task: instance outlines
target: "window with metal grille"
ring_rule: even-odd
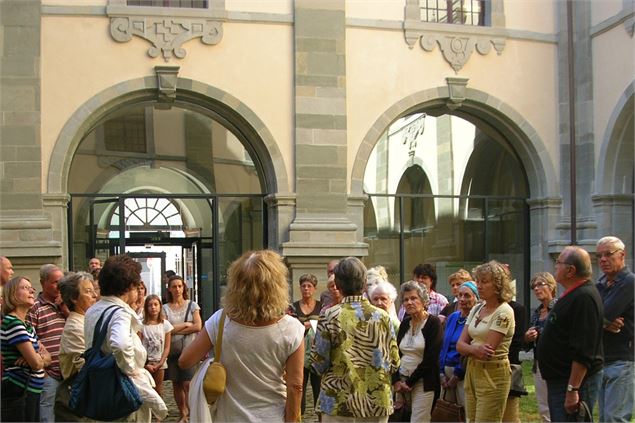
[[[485,9],[483,0],[420,0],[419,4],[420,8],[421,20],[427,22],[432,22],[479,26],[484,26],[484,15]]]
[[[207,8],[208,0],[128,0],[127,3],[128,6],[139,6],[162,7],[187,8]]]
[[[104,123],[104,146],[107,151],[127,152],[138,153],[147,153],[147,148],[145,126],[145,112],[142,110],[135,113],[130,113],[110,120]]]

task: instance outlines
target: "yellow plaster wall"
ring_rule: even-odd
[[[107,17],[87,17],[43,16],[42,23],[42,189],[46,190],[50,154],[62,128],[79,107],[98,93],[123,81],[154,75],[154,66],[166,64],[162,58],[151,59],[146,53],[150,43],[137,37],[126,43],[115,42],[110,36]],[[292,27],[287,25],[225,23],[224,36],[220,44],[213,46],[203,45],[198,38],[184,44],[188,55],[182,60],[172,59],[168,64],[180,66],[179,76],[199,81],[226,91],[249,107],[264,123],[271,133],[283,155],[289,181],[293,181],[293,164],[288,158],[293,156],[293,108],[293,80]],[[279,187],[282,193],[289,187]]]
[[[483,91],[507,104],[523,116],[537,132],[546,147],[548,154],[543,160],[554,162],[557,156],[558,116],[556,46],[551,44],[508,40],[502,55],[497,55],[493,48],[486,57],[474,52],[464,68],[457,75],[444,59],[438,47],[432,52],[426,52],[416,44],[412,50],[404,43],[402,31],[384,31],[348,28],[347,33],[347,64],[348,164],[350,173],[361,142],[380,115],[396,103],[414,93],[441,86],[448,86],[444,78],[457,76],[469,78],[468,87]]]
[[[611,30],[593,38],[593,67],[594,123],[596,160],[599,160],[599,153],[606,135],[607,126],[612,115],[615,111],[621,96],[627,88],[629,84],[633,84],[635,80],[635,38],[629,36],[621,24]],[[618,50],[613,46],[621,46]]]
[[[596,25],[601,22],[621,12],[624,6],[624,0],[596,0],[591,2],[591,10],[592,14],[591,19],[591,25]]]
[[[405,1],[401,0],[346,0],[346,17],[349,18],[367,19],[390,20],[396,20],[401,21],[404,19]]]
[[[509,29],[521,30],[542,33],[555,33],[557,30],[557,2],[563,0],[506,0],[504,4],[505,20],[505,27]]]
[[[225,0],[225,6],[228,11],[254,12],[261,13],[293,14],[293,0]]]

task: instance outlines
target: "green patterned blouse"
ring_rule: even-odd
[[[394,329],[389,315],[384,311],[371,305],[367,299],[362,296],[346,296],[341,303],[326,310],[319,320],[315,342],[311,355],[312,368],[321,376],[321,387],[318,401],[317,410],[332,416],[357,417],[378,417],[391,415],[393,411],[391,388],[391,374],[397,371],[400,363],[399,352]]]

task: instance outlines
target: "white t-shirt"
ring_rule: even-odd
[[[174,327],[166,318],[163,323],[155,324],[144,324],[143,329],[143,338],[142,342],[147,352],[147,360],[150,362],[156,362],[160,361],[164,351],[165,345],[165,338],[166,334],[172,331]],[[167,368],[167,362],[165,362],[161,368],[163,369]]]
[[[279,321],[271,325],[260,327],[246,326],[233,321],[226,316],[224,327],[221,356],[221,362],[227,369],[226,391],[217,401],[217,408],[212,420],[221,422],[234,421],[265,422],[283,422],[286,397],[286,385],[283,378],[285,364],[290,355],[295,352],[304,340],[304,327],[297,319],[285,314]],[[205,322],[205,329],[214,345],[222,309],[218,311]]]

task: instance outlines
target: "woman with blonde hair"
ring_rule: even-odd
[[[539,336],[544,328],[549,313],[557,300],[556,293],[557,285],[555,279],[551,273],[547,272],[539,272],[534,275],[530,282],[530,286],[536,298],[540,303],[533,312],[530,319],[529,329],[525,332],[524,337],[525,345],[528,350],[532,349],[534,353],[534,360],[532,370],[535,386],[536,397],[541,421],[546,422],[551,422],[549,410],[546,381],[541,376],[535,351]]]
[[[288,271],[280,255],[270,250],[248,251],[231,265],[228,272],[228,287],[223,300],[224,309],[216,311],[205,323],[204,328],[182,354],[178,363],[183,369],[192,367],[208,354],[214,351],[221,315],[225,314],[220,362],[228,369],[225,392],[216,401],[216,406],[212,420],[226,422],[299,421],[302,390],[304,354],[304,326],[296,319],[286,313],[289,303]]]
[[[484,421],[493,422],[502,420],[511,383],[511,370],[508,354],[515,327],[513,308],[508,303],[512,298],[513,294],[508,272],[504,265],[493,260],[475,268],[472,273],[475,276],[478,292],[482,302],[473,308],[468,316],[465,326],[457,343],[457,351],[462,355],[468,357],[464,387],[466,398],[466,412],[468,421]]]

